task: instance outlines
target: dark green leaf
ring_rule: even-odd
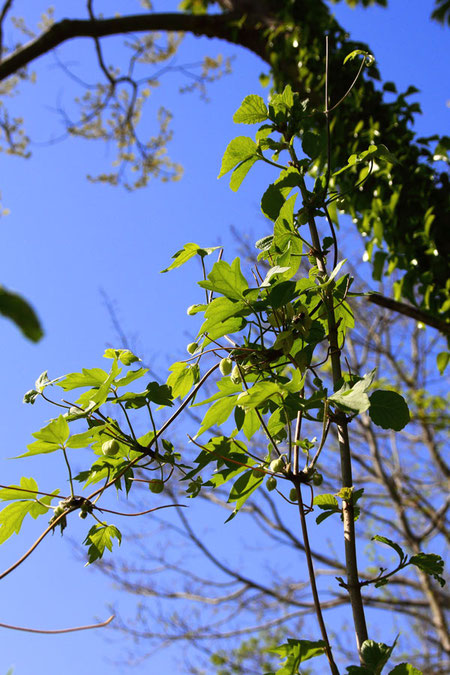
[[[27,338],[34,342],[39,341],[43,335],[43,331],[41,325],[37,316],[30,304],[17,294],[6,290],[3,286],[0,286],[0,314],[13,321],[23,334]]]
[[[317,134],[313,132],[307,131],[302,135],[302,147],[305,154],[311,158],[315,158],[319,154],[321,147],[321,137]]]
[[[410,413],[406,402],[402,396],[395,392],[387,390],[377,390],[370,395],[370,402],[369,415],[374,423],[384,429],[392,429],[398,432],[405,427],[410,420]]]
[[[418,670],[413,666],[409,664],[405,663],[401,663],[396,666],[390,671],[389,671],[388,675],[423,675],[422,671]]]
[[[236,502],[236,505],[232,515],[224,522],[230,521],[237,513],[245,502],[250,496],[262,483],[265,477],[265,474],[255,475],[253,470],[251,470],[246,472],[238,478],[231,489],[228,500],[229,503]]]
[[[164,406],[173,406],[173,403],[171,391],[168,385],[160,385],[155,381],[151,381],[153,382],[149,382],[146,388],[146,396],[148,400],[156,404]]]
[[[411,557],[409,563],[417,567],[427,574],[433,577],[442,588],[445,584],[445,580],[441,577],[444,571],[444,560],[439,555],[431,553],[427,554],[420,552],[420,553]]]

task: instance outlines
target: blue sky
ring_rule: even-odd
[[[160,274],[174,252],[189,240],[206,246],[224,244],[231,259],[234,246],[230,225],[243,232],[249,227],[255,240],[268,232],[259,209],[259,196],[269,176],[260,171],[249,177],[237,195],[229,190],[227,179],[216,181],[221,157],[228,141],[240,131],[232,124],[233,113],[248,93],[263,93],[257,79],[265,66],[253,55],[218,42],[187,38],[178,58],[189,63],[207,54],[235,55],[233,74],[209,86],[210,103],[203,103],[196,94],[178,95],[179,77],[175,74],[167,76],[147,108],[149,130],[161,102],[174,112],[174,138],[168,152],[184,166],[184,178],[178,183],[151,182],[148,188],[134,193],[86,182],[85,174],[107,168],[111,153],[102,146],[71,139],[62,143],[33,146],[33,157],[27,161],[0,155],[0,191],[10,215],[1,219],[1,282],[34,302],[45,328],[45,338],[36,346],[23,339],[12,324],[1,320],[0,344],[4,355],[0,461],[3,484],[16,482],[21,475],[33,475],[44,490],[58,485],[59,471],[52,459],[12,461],[5,459],[23,452],[32,435],[53,412],[41,405],[22,406],[22,397],[40,373],[48,368],[50,377],[101,364],[105,345],[120,346],[101,295],[102,288],[116,306],[121,325],[153,368],[159,371],[183,355],[198,323],[186,316],[186,307],[201,300],[201,290],[194,287],[199,271],[195,264],[165,276]],[[383,79],[395,81],[400,90],[412,83],[421,90],[417,97],[425,114],[416,121],[419,134],[448,133],[450,89],[445,67],[449,32],[429,20],[433,2],[418,0],[405,2],[394,0],[388,9],[351,10],[341,2],[334,10],[353,38],[368,42],[375,54]],[[27,562],[2,582],[1,622],[48,628],[88,623],[109,616],[108,603],[117,601],[126,612],[133,601],[113,591],[105,578],[86,568],[75,558],[69,539],[56,536],[49,538]],[[16,674],[78,673],[111,675],[122,671],[112,662],[121,656],[121,644],[100,631],[53,637],[34,636],[1,630],[0,674],[14,664]],[[58,130],[57,106],[69,104],[74,88],[49,55],[34,65],[39,83],[26,86],[12,106],[23,115],[33,140],[44,143]],[[1,568],[8,568],[40,531],[40,523],[32,523],[0,549]],[[58,56],[81,74],[92,54],[92,44],[82,41],[61,47]],[[135,668],[136,675],[157,671],[165,659],[158,657]],[[83,3],[73,1],[58,4],[80,16]],[[84,532],[78,521],[69,532],[75,538]],[[176,4],[159,2],[156,9],[169,9]]]

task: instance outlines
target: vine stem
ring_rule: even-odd
[[[204,383],[215,370],[219,367],[220,363],[217,363],[206,372],[191,392],[172,415],[161,427],[155,436],[151,440],[147,447],[142,449],[142,456],[138,457],[130,461],[119,474],[109,481],[101,488],[93,492],[88,498],[91,502],[94,497],[103,493],[108,488],[115,483],[118,479],[122,477],[128,469],[135,465],[141,460],[143,456],[148,455],[153,459],[157,458],[151,447],[156,441],[181,413],[187,406],[195,396]]]
[[[73,632],[103,627],[108,625],[115,617],[115,615],[111,615],[108,619],[102,622],[94,624],[79,626],[71,627],[63,629],[56,629],[50,630],[40,629],[36,629],[8,624],[4,623],[0,623],[0,627],[20,631],[32,633],[45,634],[57,634]]]
[[[318,593],[314,568],[312,555],[309,540],[305,511],[302,499],[300,480],[295,480],[295,487],[297,496],[300,518],[304,547],[314,604],[315,611],[322,637],[325,643],[325,651],[329,662],[330,670],[333,675],[339,675],[338,669],[334,661],[325,623],[323,617],[320,599]],[[294,450],[298,452],[298,442],[300,438],[302,416],[300,411],[297,416],[297,421],[294,439],[295,443]],[[298,462],[298,456],[294,461],[294,476],[297,476],[299,471]]]
[[[297,495],[304,546],[312,592],[314,605],[317,618],[322,636],[325,643],[325,651],[329,662],[330,670],[333,675],[339,675],[339,671],[334,661],[323,616],[315,578],[315,574],[309,540],[304,506],[302,500],[301,487],[299,482],[295,482],[295,486]]]
[[[346,587],[348,591],[352,610],[358,650],[360,655],[362,645],[368,638],[367,629],[358,572],[354,518],[354,507],[351,500],[343,500],[343,507],[344,539],[347,579]],[[339,387],[342,376],[341,363],[341,355],[338,340],[338,329],[335,316],[332,290],[329,285],[325,290],[323,298],[328,317],[328,340],[329,344],[333,383],[335,390]],[[339,442],[342,487],[353,488],[353,483],[350,446],[348,434],[348,422],[344,413],[338,412],[335,416]],[[327,275],[326,266],[321,247],[317,227],[314,219],[311,215],[308,220],[312,243],[316,252],[317,267],[322,275]],[[308,196],[304,180],[301,189],[304,199]]]

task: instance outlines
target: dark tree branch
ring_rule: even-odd
[[[226,13],[218,15],[192,15],[177,13],[158,13],[156,14],[141,14],[93,20],[65,19],[52,25],[47,31],[6,57],[0,65],[0,82],[68,40],[83,37],[95,39],[134,32],[168,31],[179,32],[188,32],[198,36],[221,39],[246,47],[267,61],[267,54],[261,31],[255,23],[252,26],[248,20],[238,26],[237,19],[242,19],[242,14]]]
[[[450,324],[431,315],[418,308],[403,302],[397,301],[393,299],[377,293],[372,293],[366,296],[367,301],[377,305],[408,317],[432,327],[435,328],[445,335],[450,335]]]

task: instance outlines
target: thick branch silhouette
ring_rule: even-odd
[[[85,37],[92,39],[129,33],[160,31],[188,32],[198,36],[221,39],[246,47],[266,60],[266,50],[261,35],[254,22],[251,26],[247,20],[237,24],[237,19],[242,19],[242,15],[230,12],[217,15],[192,15],[177,13],[140,14],[96,20],[65,19],[52,25],[48,30],[4,58],[0,65],[0,82],[68,40]]]

